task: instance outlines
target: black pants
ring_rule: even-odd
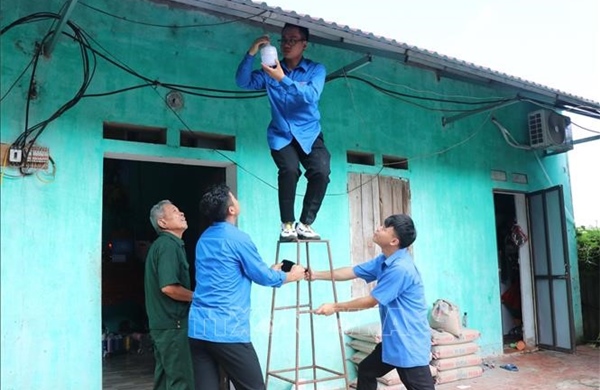
[[[219,390],[220,386],[219,369],[223,369],[231,380],[236,390],[265,390],[265,385],[263,376],[258,358],[252,343],[218,343],[190,338],[190,342],[195,381],[195,390]]]
[[[407,390],[435,390],[434,381],[428,366],[423,366],[408,368],[395,367],[391,365],[387,364],[382,361],[382,343],[379,343],[373,352],[365,358],[358,366],[358,377],[357,390],[376,390],[377,386],[376,378],[384,375],[393,369],[396,369],[402,382]]]
[[[310,154],[306,154],[294,138],[290,144],[278,151],[271,150],[271,155],[278,169],[278,187],[280,216],[282,222],[296,222],[294,208],[297,184],[301,173],[299,163],[305,168],[305,176],[308,181],[306,192],[304,196],[303,206],[300,221],[305,224],[312,224],[314,221],[323,201],[329,181],[330,169],[330,154],[324,144],[323,137],[321,133],[314,143]]]

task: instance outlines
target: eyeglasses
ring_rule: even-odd
[[[298,42],[302,42],[307,40],[305,39],[279,39],[280,46],[281,45],[286,45],[295,46]]]

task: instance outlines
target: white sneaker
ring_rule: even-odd
[[[293,241],[297,240],[298,236],[296,231],[293,226],[292,222],[281,223],[280,241]]]
[[[295,227],[298,238],[306,240],[319,240],[320,236],[317,232],[313,230],[311,226],[298,222]]]

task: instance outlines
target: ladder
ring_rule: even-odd
[[[301,388],[309,388],[310,383],[315,390],[318,383],[326,381],[345,381],[345,390],[349,388],[345,349],[339,313],[335,313],[337,324],[337,330],[342,360],[343,372],[338,371],[318,365],[316,361],[314,324],[313,317],[312,282],[301,281],[296,283],[296,296],[295,305],[276,306],[276,298],[277,288],[273,288],[270,319],[265,385],[268,390],[269,378],[272,377],[293,384],[292,390],[299,389],[299,385],[306,385]],[[295,310],[295,367],[272,370],[271,360],[273,341],[273,332],[275,320],[275,311]],[[296,245],[296,259],[295,263],[310,268],[310,246],[326,245],[329,267],[333,272],[333,266],[329,240],[300,240],[294,241],[278,241],[276,253],[276,263],[280,263],[281,245]],[[300,317],[304,315],[309,315],[310,333],[310,341],[312,365],[300,365]],[[300,294],[301,286],[308,286],[308,302],[302,303]],[[337,304],[337,295],[335,281],[331,280],[331,284],[333,295],[333,299]],[[301,378],[301,372],[310,371],[312,379]],[[301,261],[302,247],[306,256],[306,262]]]

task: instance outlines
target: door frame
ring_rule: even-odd
[[[523,340],[528,348],[535,348],[537,343],[536,330],[536,318],[533,285],[533,268],[531,256],[530,239],[519,248],[519,267],[521,298],[521,307],[523,336]],[[529,226],[527,202],[525,193],[502,190],[494,190],[493,193],[511,196],[514,198],[516,222],[529,237]],[[502,325],[500,328],[502,334]]]

